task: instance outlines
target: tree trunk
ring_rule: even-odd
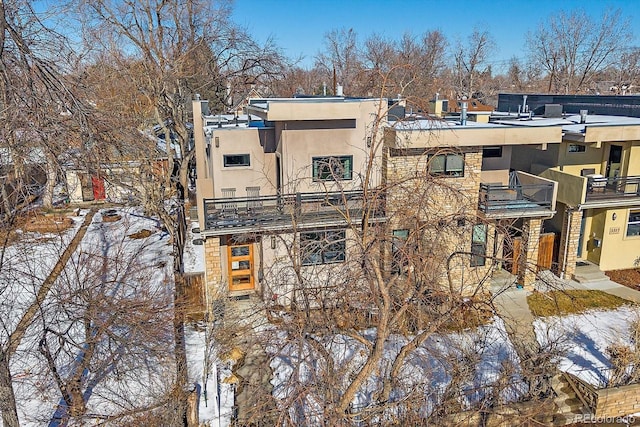
[[[4,353],[0,359],[0,410],[2,414],[2,419],[4,427],[19,427],[16,403],[14,391],[12,385],[12,379],[9,367],[9,360]]]
[[[53,194],[57,179],[56,161],[55,157],[51,155],[47,155],[46,170],[46,181],[45,186],[42,197],[42,201],[44,209],[51,209],[53,206]]]

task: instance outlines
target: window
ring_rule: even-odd
[[[483,148],[483,158],[501,158],[502,156],[502,146],[489,146]]]
[[[444,175],[456,177],[462,177],[464,174],[464,155],[456,154],[438,154],[438,155],[429,155],[429,172],[434,175]]]
[[[353,156],[332,156],[330,157],[313,157],[313,181],[352,180],[352,172]]]
[[[250,154],[235,154],[233,155],[224,155],[223,158],[224,163],[224,167],[235,167],[250,166]]]
[[[630,211],[627,225],[627,229],[626,236],[640,236],[640,210],[636,210],[634,211]]]
[[[568,152],[571,153],[585,152],[586,151],[586,147],[585,145],[577,144],[569,144],[568,147]]]
[[[487,231],[487,227],[486,224],[477,224],[473,226],[472,234],[471,253],[472,253],[471,257],[470,266],[484,266],[486,262]]]
[[[391,272],[397,274],[405,271],[408,265],[407,242],[409,235],[409,230],[405,229],[398,230],[393,230],[392,249],[392,261]]]
[[[345,262],[345,231],[329,230],[331,231],[321,231],[300,233],[300,241],[302,265],[311,265]]]

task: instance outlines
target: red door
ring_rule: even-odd
[[[93,192],[94,200],[104,200],[106,197],[104,181],[102,178],[95,176],[91,176]]]

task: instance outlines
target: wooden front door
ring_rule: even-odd
[[[228,258],[229,286],[229,291],[254,290],[253,259],[253,244],[234,245],[228,245]]]
[[[538,271],[548,270],[551,269],[553,260],[555,233],[545,233],[540,235],[539,241],[538,254],[537,267],[538,265]]]
[[[505,269],[513,275],[517,275],[518,271],[519,258],[521,254],[521,249],[522,237],[507,237],[507,241],[505,243],[505,257],[506,261],[505,265]]]

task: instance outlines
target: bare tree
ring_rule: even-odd
[[[416,37],[406,32],[398,42],[387,41],[379,35],[373,35],[365,41],[364,55],[369,71],[371,83],[371,92],[377,95],[393,98],[399,94],[411,100],[427,99],[440,89],[439,78],[445,66],[445,51],[447,43],[443,34],[438,31],[430,31]],[[386,90],[381,94],[382,88]]]
[[[495,43],[488,31],[482,31],[479,29],[475,29],[465,42],[459,41],[454,54],[454,68],[455,84],[458,96],[476,97],[478,89],[478,81],[483,73],[491,75],[490,68],[487,63],[489,56],[495,48]]]
[[[325,51],[318,54],[316,58],[316,67],[322,69],[326,78],[330,81],[331,94],[335,95],[335,89],[332,84],[342,85],[348,93],[355,95],[360,91],[358,80],[359,75],[363,70],[362,59],[360,49],[357,42],[357,33],[352,29],[341,28],[332,30],[325,34],[324,45],[325,43]]]
[[[583,10],[563,11],[550,17],[545,23],[541,23],[537,30],[528,34],[527,41],[530,51],[531,61],[540,65],[546,71],[549,82],[547,90],[570,94],[583,92],[589,89],[595,75],[600,71],[617,62],[630,39],[629,25],[623,16],[622,10],[606,10],[598,20],[591,19]]]
[[[83,100],[77,84],[68,72],[77,63],[77,57],[68,44],[66,38],[50,29],[40,20],[28,1],[13,0],[0,3],[0,48],[2,52],[0,63],[0,75],[2,138],[3,149],[9,151],[13,164],[9,176],[14,188],[19,187],[21,182],[27,184],[32,193],[42,193],[43,206],[50,208],[53,202],[53,190],[57,182],[60,168],[58,157],[64,149],[70,146],[78,146],[92,138],[90,110]],[[40,164],[43,177],[34,181],[37,171],[33,170],[36,163]],[[38,162],[32,161],[38,157],[42,160]]]
[[[84,241],[69,262],[55,284],[50,297],[40,306],[39,319],[31,332],[37,337],[39,353],[44,361],[42,371],[33,373],[33,381],[55,384],[58,391],[59,403],[51,418],[65,424],[72,420],[107,419],[121,422],[144,413],[161,412],[166,419],[166,425],[179,425],[181,420],[170,419],[176,411],[159,409],[173,405],[171,373],[174,369],[172,347],[174,338],[172,325],[173,309],[171,266],[165,244],[158,245],[159,228],[153,227],[154,231],[132,226],[129,222],[136,217],[124,213],[116,222],[94,222],[91,238]],[[90,402],[95,400],[92,408],[103,408],[101,412],[94,410],[87,412]]]
[[[113,0],[79,2],[86,16],[85,26],[91,36],[88,41],[116,60],[122,58],[129,62],[120,62],[117,70],[123,76],[136,82],[138,92],[147,99],[147,104],[152,108],[154,121],[163,127],[167,142],[170,138],[176,146],[168,146],[170,170],[176,165],[179,198],[184,198],[188,187],[189,163],[194,155],[188,121],[187,103],[197,93],[209,94],[212,109],[220,111],[228,107],[228,85],[237,90],[260,83],[281,74],[281,56],[271,41],[262,46],[255,43],[247,33],[233,25],[229,20],[230,9],[227,3],[218,4],[199,0],[183,2],[154,1],[142,4]],[[116,46],[120,46],[121,52],[114,52]],[[165,182],[167,188],[173,187],[170,182]],[[130,68],[131,59],[136,67]]]

